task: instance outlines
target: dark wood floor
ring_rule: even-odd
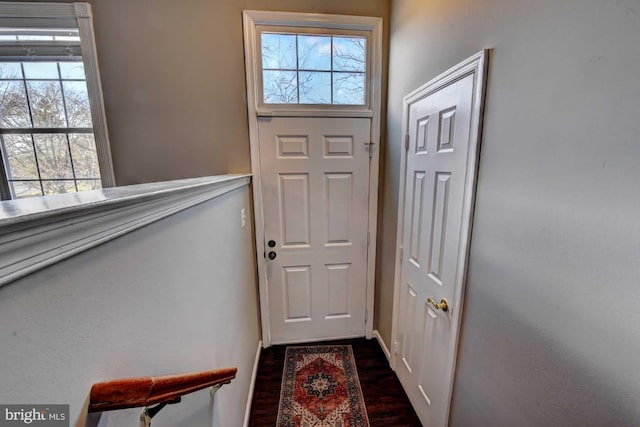
[[[364,339],[358,339],[324,342],[316,344],[351,344],[353,349],[359,378],[371,427],[384,427],[421,426],[419,421],[406,395],[395,374],[391,369],[385,356],[376,339],[368,340]],[[286,346],[273,346],[262,351],[259,364],[253,399],[249,426],[254,427],[274,427],[277,417],[280,391]],[[300,345],[314,345],[307,343]]]

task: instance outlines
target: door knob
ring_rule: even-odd
[[[436,303],[436,302],[433,298],[429,297],[428,299],[427,297],[427,302],[431,304],[434,308],[446,312],[448,311],[448,304],[445,298],[441,299],[440,303]]]
[[[275,259],[277,255],[275,251],[270,251],[268,254],[268,258],[271,260],[274,260]]]

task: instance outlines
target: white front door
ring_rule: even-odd
[[[480,92],[476,91],[477,74],[468,74],[465,78],[455,79],[409,104],[408,111],[406,159],[400,287],[399,286],[396,372],[424,426],[446,426],[453,374],[458,326],[466,261],[476,165],[477,132],[474,132],[480,110],[474,101]]]
[[[371,119],[365,118],[298,118],[274,117],[259,119],[260,168],[261,172],[264,220],[264,232],[271,340],[273,344],[359,336],[365,336],[368,213],[369,197],[369,152],[366,145],[370,140]]]

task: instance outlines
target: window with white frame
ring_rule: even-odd
[[[102,104],[98,85],[97,67],[91,67],[94,71],[86,69],[82,51],[94,52],[93,37],[86,27],[84,36],[76,20],[71,16],[65,19],[48,19],[41,16],[51,11],[45,7],[42,13],[35,2],[25,7],[25,17],[5,17],[0,3],[0,145],[3,169],[1,191],[4,200],[89,190],[102,188],[103,184],[112,185],[111,161],[108,155],[108,142]],[[75,14],[79,8],[74,5],[62,5],[65,11]],[[98,130],[94,125],[95,116],[101,122]],[[79,3],[81,10],[89,11],[88,5]],[[105,181],[101,169],[109,175]],[[97,147],[97,143],[102,145],[102,154]],[[94,99],[93,106],[90,100],[92,96],[99,100]],[[89,79],[94,85],[87,85]]]
[[[366,105],[367,37],[298,33],[265,32],[261,32],[261,52],[263,99],[264,104],[322,104],[345,105]]]

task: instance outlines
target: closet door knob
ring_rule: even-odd
[[[427,297],[427,302],[432,305],[435,309],[441,310],[445,312],[448,311],[448,304],[445,298],[441,299],[440,303],[436,303],[436,302],[433,298],[429,297],[428,299]]]

